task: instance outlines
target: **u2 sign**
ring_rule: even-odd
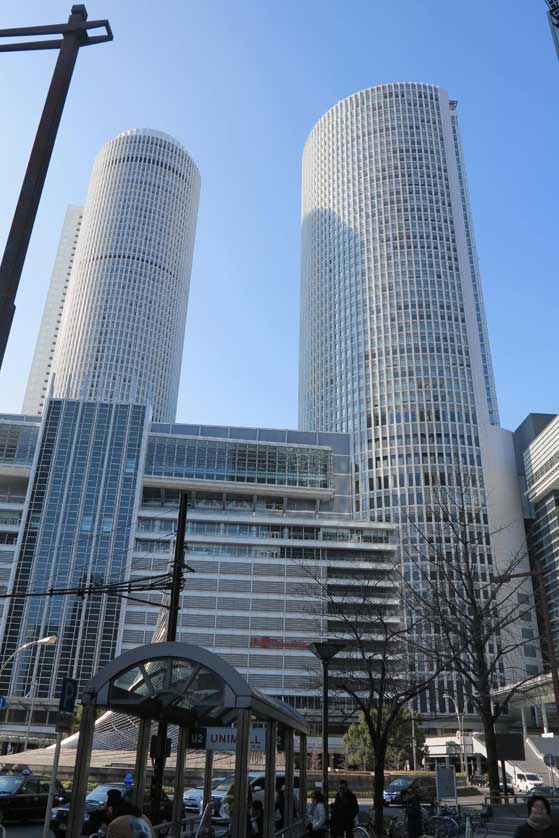
[[[205,744],[206,750],[221,751],[230,751],[235,750],[237,741],[237,732],[236,728],[221,727],[208,727],[206,730],[206,740]],[[265,748],[265,729],[251,728],[250,735],[249,749],[253,751],[259,751],[263,752]]]

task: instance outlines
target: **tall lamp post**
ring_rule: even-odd
[[[33,641],[29,641],[23,644],[14,651],[4,662],[0,668],[0,678],[9,663],[20,653],[35,645],[55,645],[58,639],[57,635],[53,634]]]
[[[340,652],[346,648],[348,644],[344,641],[331,640],[331,641],[318,642],[310,644],[310,649],[314,655],[320,659],[322,666],[323,696],[322,697],[322,792],[324,796],[326,806],[328,809],[328,766],[329,760],[328,737],[328,688],[329,666],[330,661]]]
[[[57,635],[52,634],[33,641],[29,641],[23,644],[19,647],[5,660],[0,668],[0,677],[10,662],[18,655],[22,652],[34,646],[51,645],[55,645],[58,639]],[[32,683],[31,692],[31,700],[30,715],[27,727],[25,742],[25,747],[26,749],[29,737],[32,715],[34,707],[34,697],[35,683]]]
[[[463,714],[460,714],[457,702],[454,697],[449,694],[443,694],[442,698],[444,698],[453,702],[457,718],[461,745],[460,752],[460,757],[461,771],[467,775],[467,765],[465,748],[463,722]]]
[[[78,53],[81,47],[109,41],[113,38],[108,20],[87,21],[87,11],[85,5],[73,5],[67,23],[0,30],[0,38],[28,37],[62,35],[57,39],[47,39],[0,45],[0,52],[57,49],[59,53],[32,149],[2,260],[0,264],[0,368],[2,363],[15,311],[15,299],[33,227],[57,134]],[[106,33],[90,36],[87,32],[104,27]]]

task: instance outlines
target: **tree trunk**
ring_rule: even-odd
[[[484,699],[480,704],[479,709],[483,724],[487,758],[487,767],[491,800],[496,803],[500,802],[499,779],[499,773],[496,736],[490,699]]]
[[[386,749],[381,746],[375,752],[374,790],[374,832],[377,837],[382,836],[384,832],[384,813],[383,815],[384,801],[383,795],[385,779],[385,773]]]

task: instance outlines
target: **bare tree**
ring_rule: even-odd
[[[435,668],[428,670],[417,662],[417,646],[410,652],[408,641],[410,628],[402,615],[399,574],[396,567],[387,567],[385,559],[376,563],[345,562],[341,560],[329,564],[326,578],[317,579],[309,589],[321,598],[323,611],[327,614],[329,636],[347,641],[347,649],[331,662],[331,683],[340,696],[345,694],[356,716],[359,711],[369,734],[374,761],[374,828],[377,835],[383,834],[383,796],[386,760],[392,734],[400,720],[402,712],[449,666],[441,651]]]
[[[486,749],[490,790],[493,798],[499,794],[498,760],[496,742],[496,723],[510,699],[528,678],[518,665],[519,651],[528,641],[522,635],[521,627],[530,624],[533,605],[529,596],[530,586],[525,580],[518,582],[510,577],[522,566],[526,567],[526,549],[522,546],[511,556],[494,558],[491,547],[506,527],[490,532],[486,496],[475,487],[457,484],[452,487],[431,487],[432,504],[428,511],[429,527],[408,521],[408,532],[416,534],[403,546],[404,574],[404,597],[406,612],[411,615],[424,648],[431,647],[432,666],[440,671],[450,662],[445,676],[451,681],[458,682],[458,690],[454,691],[457,703],[478,713],[482,723]],[[503,700],[498,705],[492,701],[492,691],[508,687]],[[446,692],[456,684],[443,683]],[[439,654],[442,647],[445,651],[442,659]]]

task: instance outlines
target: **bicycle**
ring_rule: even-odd
[[[486,838],[488,834],[488,816],[483,812],[478,815],[471,813],[465,813],[449,807],[441,806],[438,813],[428,818],[426,825],[426,831],[435,838],[461,838],[466,835],[468,820],[471,827],[471,834],[472,838]]]
[[[383,829],[381,835],[378,835],[374,826],[374,816],[373,812],[369,812],[367,823],[366,827],[361,825],[355,827],[353,833],[355,838],[407,838],[407,831],[405,817],[393,817],[385,815],[383,819]]]

